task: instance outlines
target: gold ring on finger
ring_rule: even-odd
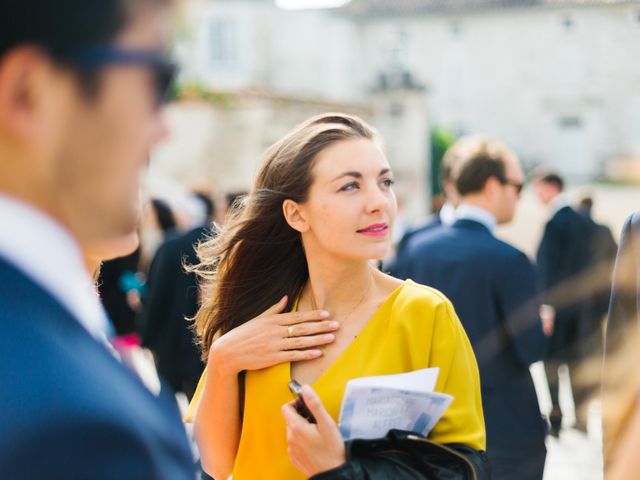
[[[293,327],[294,326],[290,325],[287,327],[288,337],[290,338],[294,336]]]

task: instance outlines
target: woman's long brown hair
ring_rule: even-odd
[[[280,300],[284,295],[288,295],[287,309],[291,309],[294,302],[308,279],[308,268],[300,233],[289,226],[284,217],[282,205],[287,198],[299,203],[306,202],[312,182],[312,169],[314,160],[321,151],[336,142],[357,138],[375,139],[374,130],[357,117],[338,113],[330,113],[315,117],[298,126],[266,151],[263,165],[257,176],[252,191],[230,215],[218,236],[198,245],[199,264],[192,268],[203,280],[203,303],[195,317],[195,329],[200,341],[204,361],[216,336],[226,333],[260,314]]]

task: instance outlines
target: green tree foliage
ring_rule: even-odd
[[[440,127],[432,127],[430,134],[431,156],[431,167],[430,172],[431,191],[433,196],[437,195],[442,193],[442,188],[440,184],[440,169],[445,152],[456,140],[456,135],[452,130]]]

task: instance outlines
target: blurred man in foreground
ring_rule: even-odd
[[[5,2],[0,20],[0,283],[0,426],[0,477],[9,479],[60,478],[125,479],[194,479],[191,454],[174,403],[152,395],[132,372],[119,362],[106,343],[111,327],[98,301],[82,253],[103,242],[119,239],[135,231],[139,215],[139,184],[152,144],[165,134],[158,107],[174,71],[163,53],[167,39],[168,12],[165,0],[102,0],[94,3],[81,0],[22,0]]]

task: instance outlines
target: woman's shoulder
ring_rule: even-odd
[[[390,310],[390,315],[402,322],[410,321],[417,317],[423,319],[427,317],[442,316],[450,316],[453,311],[451,303],[443,293],[431,287],[417,283],[409,279],[404,281],[396,280],[396,287],[387,299]]]
[[[437,289],[408,280],[400,285],[396,291],[389,299],[388,308],[388,317],[391,324],[404,331],[412,332],[412,336],[423,339],[428,338],[436,331],[443,335],[456,331],[459,327],[459,322],[452,304],[446,296]]]
[[[407,278],[402,284],[395,303],[404,306],[418,306],[423,308],[427,306],[431,306],[437,308],[447,307],[451,303],[443,293],[436,289],[422,284],[417,283]]]

